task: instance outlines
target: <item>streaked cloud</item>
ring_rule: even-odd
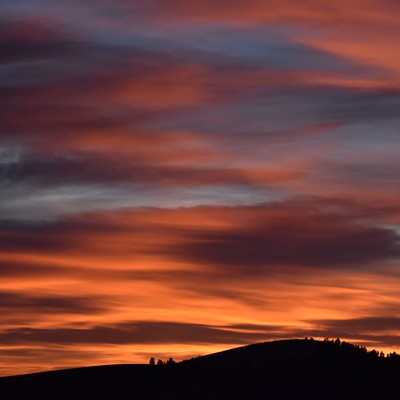
[[[63,296],[26,295],[19,293],[1,291],[0,296],[1,304],[0,308],[4,318],[10,310],[13,313],[42,313],[70,314],[81,313],[96,313],[102,311],[102,308],[98,305],[99,301],[95,302],[91,299],[74,296],[61,297]]]

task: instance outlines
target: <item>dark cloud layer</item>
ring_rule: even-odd
[[[321,320],[311,321],[316,328],[313,334],[322,337],[344,337],[348,339],[360,342],[368,346],[375,346],[396,347],[400,345],[400,339],[396,333],[400,328],[400,322],[399,318],[390,316],[371,316],[371,317],[337,320]]]
[[[0,267],[0,277],[4,279],[8,277],[11,278],[22,277],[20,278],[35,277],[33,276],[40,277],[52,275],[57,275],[63,274],[63,271],[58,270],[53,267],[49,266],[37,265],[30,265],[26,263],[16,262],[7,261],[2,263]]]
[[[295,223],[262,226],[249,231],[243,230],[221,234],[211,232],[197,235],[193,238],[195,242],[185,248],[185,256],[194,261],[215,265],[252,267],[274,265],[332,266],[339,265],[353,265],[394,258],[400,256],[400,249],[398,245],[398,236],[390,229],[354,227],[350,226],[334,226],[334,221],[329,221],[331,228],[321,230],[313,227],[300,227]]]
[[[291,210],[281,218],[270,218],[266,215],[263,219],[262,212],[257,223],[250,227],[240,225],[226,232],[205,231],[192,234],[190,241],[182,246],[180,255],[186,259],[207,265],[215,265],[227,267],[233,272],[238,268],[243,274],[247,270],[251,273],[258,272],[263,274],[263,267],[274,266],[287,266],[332,267],[336,266],[357,267],[362,267],[371,262],[389,260],[400,256],[399,236],[393,230],[370,226],[360,225],[338,216],[313,213],[304,214],[304,210]]]
[[[0,183],[4,182],[9,185],[15,182],[39,186],[45,186],[61,184],[78,184],[83,185],[88,184],[105,183],[111,185],[121,183],[153,187],[195,186],[241,184],[271,184],[298,178],[302,173],[290,172],[277,174],[265,172],[262,180],[254,182],[246,169],[237,169],[205,167],[171,166],[154,163],[144,164],[131,162],[127,156],[125,161],[121,163],[121,157],[112,157],[98,156],[87,153],[77,153],[67,156],[36,156],[26,157],[22,156],[20,160],[0,165]]]
[[[72,36],[64,35],[55,27],[51,27],[34,20],[18,21],[3,20],[1,21],[0,36],[0,47],[2,51],[2,63],[24,61],[36,61],[42,59],[47,59],[71,54],[76,51],[77,43],[74,47],[74,39]]]
[[[11,316],[21,314],[29,315],[30,313],[42,315],[49,314],[87,314],[98,313],[104,311],[104,307],[101,307],[99,299],[89,297],[73,296],[30,294],[26,294],[15,292],[0,291],[0,307],[3,316]]]
[[[368,317],[340,320],[323,320],[313,321],[320,326],[323,326],[327,329],[335,329],[339,331],[345,330],[347,334],[351,334],[354,335],[361,332],[364,334],[368,333],[370,334],[377,331],[382,332],[392,331],[396,331],[400,329],[400,318],[393,316],[372,316]]]
[[[400,340],[394,335],[385,335],[386,331],[398,329],[399,322],[397,318],[372,317],[350,320],[333,320],[325,321],[321,320],[313,321],[315,326],[300,328],[296,327],[272,325],[242,324],[219,326],[172,322],[151,321],[129,322],[108,326],[96,326],[89,328],[71,328],[43,329],[21,328],[3,331],[0,335],[0,344],[9,344],[18,345],[32,343],[45,343],[62,345],[75,344],[110,344],[114,345],[133,344],[151,344],[155,345],[164,344],[230,344],[238,345],[284,338],[320,337],[354,339],[362,343],[370,342],[381,345],[387,340],[393,345],[400,345]]]
[[[65,251],[86,254],[96,249],[105,254],[116,250],[112,247],[98,247],[96,243],[111,235],[129,238],[125,245],[118,248],[123,253],[129,251],[129,247],[139,253],[143,251],[133,243],[147,243],[149,235],[165,234],[171,241],[170,245],[155,242],[149,244],[152,253],[169,257],[177,257],[188,262],[200,264],[207,268],[215,268],[240,274],[269,274],[276,267],[318,267],[322,268],[345,267],[353,269],[362,269],[372,263],[397,259],[400,255],[399,237],[395,230],[381,227],[375,222],[361,222],[365,215],[358,206],[339,202],[329,204],[313,200],[306,202],[281,204],[277,206],[268,205],[252,207],[216,207],[204,208],[204,213],[209,217],[214,215],[216,219],[229,224],[227,229],[200,228],[195,225],[186,227],[171,221],[166,224],[156,220],[172,215],[178,220],[199,212],[197,208],[172,211],[147,211],[147,223],[141,219],[141,213],[127,213],[132,223],[119,225],[115,217],[104,218],[99,214],[88,215],[86,219],[67,219],[63,221],[25,227],[20,224],[3,223],[1,250],[6,251],[57,253]],[[324,207],[330,207],[331,211],[325,211]],[[82,246],[82,242],[91,244]]]
[[[203,343],[245,343],[262,339],[263,335],[259,333],[247,332],[242,333],[216,327],[199,324],[191,324],[171,322],[151,322],[126,323],[115,326],[106,327],[100,326],[87,329],[56,329],[52,330],[23,328],[16,330],[0,333],[0,343],[7,343],[12,344],[31,342],[57,343],[61,344],[72,343],[76,343],[85,344],[89,343],[108,344],[132,344]]]

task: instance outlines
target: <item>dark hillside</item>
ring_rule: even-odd
[[[364,349],[345,342],[341,343],[330,341],[296,340],[262,343],[238,348],[188,361],[186,372],[190,376],[190,380],[195,380],[195,376],[208,378],[207,386],[224,398],[224,393],[229,392],[231,398],[245,396],[288,398],[302,394],[308,398],[341,399],[354,399],[387,398],[395,391],[400,380],[400,358],[396,356],[382,358],[375,352],[368,352]]]
[[[375,352],[368,352],[364,349],[344,342],[305,340],[287,340],[250,345],[201,357],[175,364],[159,366],[141,365],[121,365],[94,367],[59,371],[4,378],[0,378],[0,399],[94,399],[98,398],[121,399],[260,399],[289,399],[296,398],[319,399],[381,399],[392,398],[396,392],[400,376],[400,358],[394,355],[390,357],[381,357]]]

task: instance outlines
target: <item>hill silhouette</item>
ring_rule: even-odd
[[[396,392],[400,376],[400,357],[394,354],[384,357],[376,352],[344,342],[333,341],[300,340],[296,339],[254,344],[204,356],[178,363],[170,363],[159,366],[147,365],[115,365],[90,367],[0,378],[0,398],[5,400],[12,399],[120,399],[290,399],[296,398],[317,399],[384,399],[397,398]]]

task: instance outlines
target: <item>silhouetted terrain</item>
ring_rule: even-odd
[[[146,365],[119,365],[92,367],[0,378],[0,399],[96,399],[100,398],[117,399],[290,399],[296,398],[315,399],[381,399],[398,398],[398,384],[400,380],[400,357],[396,355],[385,357],[345,342],[333,341],[298,340],[284,340],[250,345],[169,365],[156,366]]]

